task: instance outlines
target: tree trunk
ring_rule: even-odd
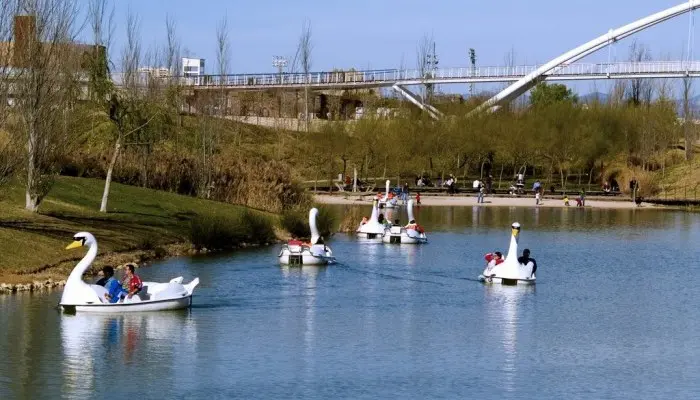
[[[386,176],[387,170],[387,156],[385,156],[384,167],[382,178],[383,180]]]
[[[36,166],[36,132],[31,122],[30,121],[29,136],[27,144],[28,156],[27,172],[26,195],[26,203],[25,207],[28,211],[37,212],[39,203],[37,193],[37,179],[38,172]]]
[[[119,155],[122,143],[122,137],[121,133],[120,133],[115,144],[114,152],[110,161],[106,177],[103,195],[100,208],[100,212],[106,213],[107,211],[108,196],[109,196],[111,182],[114,168]]]
[[[694,138],[693,131],[691,127],[691,123],[688,120],[687,116],[684,125],[684,130],[685,152],[685,157],[687,161],[691,161],[693,158],[693,150]]]
[[[304,89],[305,89],[305,118],[304,116],[305,124],[305,131],[309,133],[309,121],[308,102],[308,82],[307,80],[307,84]],[[307,79],[308,81],[308,77],[307,75]]]
[[[499,177],[498,188],[499,190],[501,187],[502,176],[503,174],[504,168],[504,164],[502,164],[500,173]]]
[[[562,190],[566,191],[566,180],[565,180],[563,168],[562,168],[560,164],[559,169],[560,175],[562,187]]]

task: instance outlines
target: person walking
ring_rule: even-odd
[[[478,191],[479,190],[477,199],[477,203],[479,204],[484,203],[484,193],[485,189],[483,183],[480,182]]]

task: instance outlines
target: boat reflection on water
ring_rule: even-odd
[[[491,350],[494,355],[498,355],[497,359],[504,360],[500,370],[504,377],[500,381],[505,389],[509,392],[515,391],[518,372],[516,360],[518,356],[518,348],[517,343],[518,333],[523,333],[523,329],[528,329],[531,325],[531,310],[524,310],[524,303],[536,293],[535,285],[504,286],[500,285],[484,285],[485,295],[485,311],[489,317],[486,321],[486,328],[494,340],[491,344]],[[523,371],[523,375],[527,375],[527,371]]]
[[[316,379],[315,374],[315,343],[316,345],[315,323],[317,300],[317,280],[320,274],[325,273],[329,267],[324,265],[306,265],[299,267],[281,266],[283,276],[288,279],[300,278],[300,284],[299,288],[304,297],[303,310],[304,323],[303,332],[304,354],[302,363],[304,374],[304,380],[307,382],[312,382]]]
[[[96,380],[113,375],[115,369],[123,369],[135,364],[155,361],[161,367],[163,376],[183,375],[195,373],[189,366],[193,365],[196,355],[197,336],[196,325],[190,310],[116,314],[90,314],[62,315],[60,322],[61,340],[63,351],[64,396],[84,398],[89,397],[95,389]]]

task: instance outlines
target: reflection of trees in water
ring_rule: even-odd
[[[46,358],[59,358],[55,353],[60,352],[60,337],[51,331],[51,327],[56,325],[56,310],[51,306],[56,304],[39,303],[37,293],[22,292],[12,295],[0,295],[0,328],[3,332],[0,336],[0,353],[4,361],[0,364],[0,398],[38,398],[37,394],[46,389],[46,385],[52,381],[50,377],[61,373],[55,370],[55,364],[46,362]]]
[[[432,232],[454,228],[479,226],[508,229],[513,221],[519,221],[526,230],[531,227],[557,231],[569,231],[573,232],[606,230],[612,228],[636,228],[650,230],[655,230],[672,228],[691,229],[693,222],[697,222],[697,216],[686,213],[644,209],[608,209],[578,208],[574,206],[568,208],[534,207],[534,198],[532,207],[470,206],[424,206],[414,209],[418,222]],[[342,213],[348,206],[328,206],[335,212]],[[400,208],[392,212],[405,220],[405,212],[401,215]],[[545,201],[552,203],[562,201],[559,199],[549,199]],[[498,198],[490,199],[494,204],[498,204]],[[677,216],[686,215],[688,219]]]

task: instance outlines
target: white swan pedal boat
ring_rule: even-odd
[[[391,209],[392,208],[398,207],[398,201],[397,197],[389,198],[390,190],[390,180],[386,180],[385,188],[385,192],[383,196],[379,201],[378,207],[381,208]]]
[[[330,248],[320,241],[320,237],[316,223],[318,211],[316,208],[312,208],[309,213],[309,225],[311,233],[311,245],[305,245],[299,241],[290,241],[283,246],[278,256],[280,264],[285,265],[324,265],[335,262],[335,258]]]
[[[427,243],[428,240],[426,234],[415,229],[412,229],[399,226],[394,226],[385,229],[385,232],[382,238],[383,242],[389,244],[422,244]],[[407,208],[408,217],[409,221],[415,222],[415,219],[413,215],[413,201],[412,199],[408,201]]]
[[[535,285],[537,276],[533,273],[534,263],[521,264],[518,260],[518,238],[521,226],[518,222],[512,224],[510,247],[503,263],[496,265],[489,264],[479,276],[479,281],[488,284],[517,285]]]
[[[87,254],[76,266],[67,279],[59,305],[66,312],[89,312],[112,313],[173,310],[190,307],[192,300],[193,291],[199,283],[199,279],[195,278],[189,284],[182,284],[183,278],[177,277],[165,283],[151,282],[144,281],[142,290],[128,298],[112,303],[105,299],[106,290],[103,286],[84,283],[82,276],[96,258],[97,252],[97,242],[93,235],[87,232],[79,232],[74,237],[74,242],[65,249],[70,249],[87,246],[88,250]]]
[[[376,242],[381,242],[386,228],[383,224],[378,221],[379,212],[378,205],[378,201],[375,199],[373,203],[372,213],[370,219],[365,223],[361,223],[359,227],[357,228],[356,233],[357,238],[363,241]]]

